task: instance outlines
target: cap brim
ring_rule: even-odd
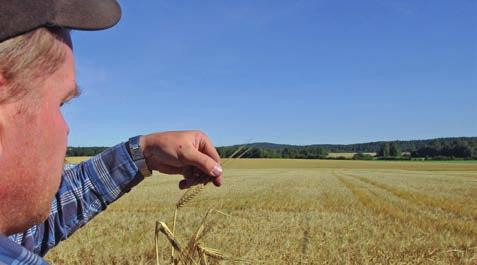
[[[99,30],[109,28],[118,23],[121,17],[121,9],[119,3],[114,0],[71,0],[67,1],[63,0],[54,0],[55,10],[52,17],[49,21],[50,24],[67,28],[83,30]]]

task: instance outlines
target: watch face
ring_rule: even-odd
[[[143,159],[143,155],[140,149],[139,148],[135,148],[132,152],[133,160],[139,160]]]
[[[139,136],[135,136],[137,137],[134,137],[129,140],[129,144],[131,155],[134,161],[139,160],[144,158],[143,154],[140,148],[139,141]]]

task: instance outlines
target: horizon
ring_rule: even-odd
[[[73,31],[72,35],[77,69],[77,79],[83,93],[81,97],[66,105],[62,110],[71,129],[68,146],[112,146],[135,135],[170,130],[198,129],[207,133],[216,146],[226,146],[249,141],[306,145],[318,143],[352,144],[399,139],[428,139],[477,134],[477,117],[474,113],[477,96],[477,16],[477,1],[434,1],[431,5],[408,0],[398,2],[385,0],[343,1],[296,1],[274,1],[207,2],[147,1],[137,3],[122,1],[123,17],[118,25],[106,31],[92,32]]]
[[[335,143],[322,143],[302,144],[304,145],[298,144],[281,143],[271,142],[258,142],[242,143],[226,145],[216,146],[217,147],[239,146],[244,145],[265,144],[283,145],[300,146],[326,145],[353,145],[368,144],[372,143],[389,142],[396,142],[417,141],[427,141],[432,140],[462,138],[477,138],[477,136],[457,136],[455,137],[440,137],[436,138],[418,139],[395,140],[383,141],[373,141],[365,142],[349,143],[345,144]],[[80,147],[110,147],[108,146],[76,146],[68,145],[68,148],[73,147],[75,148]]]

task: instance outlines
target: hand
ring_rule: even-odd
[[[212,181],[217,186],[221,186],[223,172],[220,163],[220,158],[215,148],[207,136],[203,133],[199,131],[172,131],[170,132],[164,132],[147,135],[140,138],[140,144],[148,166],[152,170],[156,170],[166,174],[182,174],[185,179],[181,180],[179,184],[179,189],[185,189],[198,184]]]

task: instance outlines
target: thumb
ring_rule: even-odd
[[[216,177],[216,178],[221,176],[223,172],[222,168],[219,163],[207,155],[195,149],[191,149],[191,151],[186,153],[183,157],[184,159],[184,163],[194,166],[198,168],[206,174],[210,176]]]

